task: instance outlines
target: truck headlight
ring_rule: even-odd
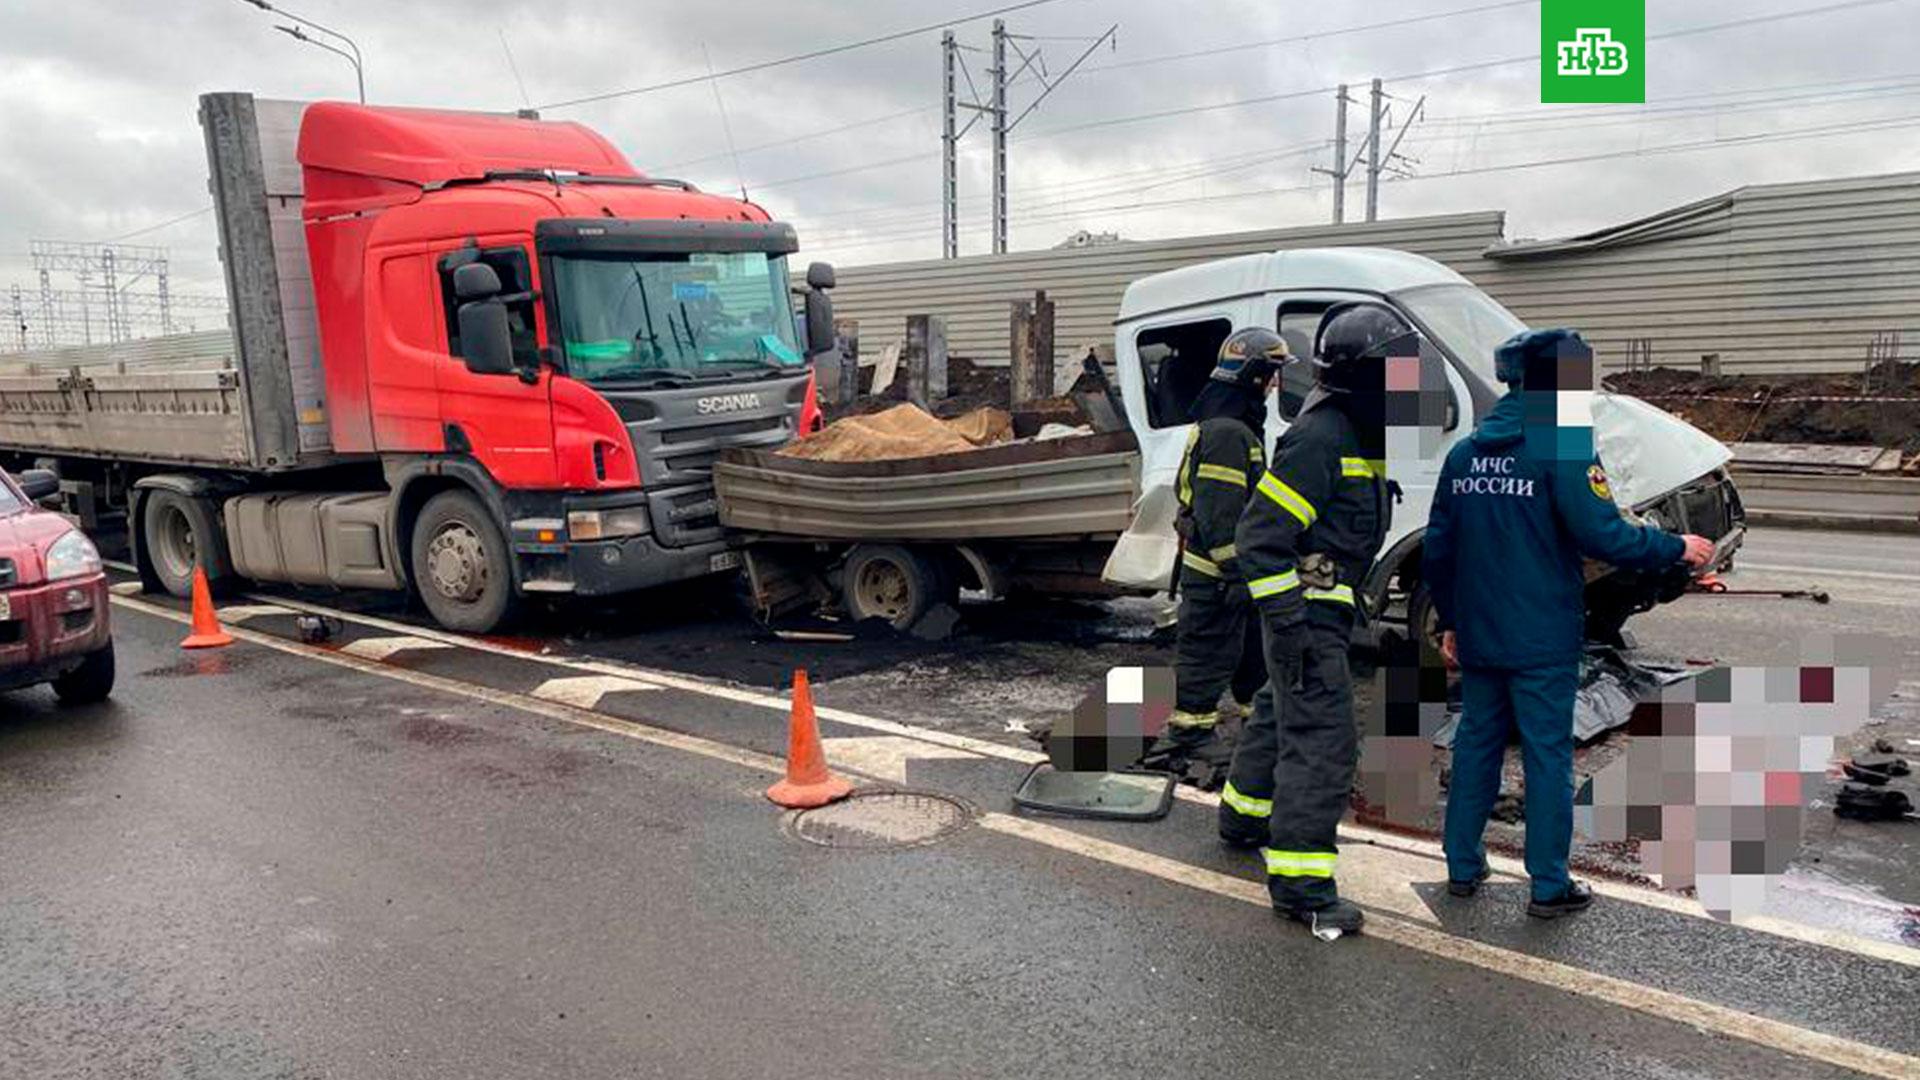
[[[602,540],[644,535],[650,531],[650,521],[646,510],[640,507],[604,511],[570,511],[567,518],[569,538],[574,541]]]
[[[48,548],[44,557],[46,580],[52,582],[94,574],[102,571],[102,563],[96,546],[78,529],[66,533]]]

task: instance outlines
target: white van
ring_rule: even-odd
[[[1403,491],[1379,560],[1365,584],[1369,610],[1400,626],[1428,626],[1430,609],[1420,577],[1420,549],[1438,470],[1455,441],[1465,437],[1506,390],[1493,376],[1493,349],[1525,324],[1465,278],[1430,259],[1397,250],[1353,247],[1293,250],[1242,256],[1187,267],[1140,279],[1127,287],[1116,323],[1115,359],[1128,418],[1140,445],[1142,491],[1173,483],[1189,430],[1188,407],[1208,379],[1221,343],[1236,329],[1257,326],[1277,330],[1304,361],[1322,312],[1336,302],[1366,298],[1389,304],[1420,329],[1444,359],[1449,401],[1441,443],[1429,458],[1389,460],[1389,475]],[[1731,455],[1724,445],[1681,420],[1634,398],[1597,392],[1593,411],[1597,447],[1621,508],[1664,528],[1707,536],[1719,545],[1715,566],[1725,564],[1745,533],[1740,502],[1725,467]],[[1625,618],[1681,595],[1685,575],[1641,575],[1594,566],[1588,576],[1589,637],[1618,643]],[[1269,414],[1266,442],[1271,448],[1313,381],[1313,367],[1305,362],[1288,365]]]

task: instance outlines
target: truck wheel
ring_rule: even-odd
[[[414,527],[411,543],[411,572],[421,598],[435,620],[448,629],[471,633],[489,633],[508,621],[516,605],[507,542],[481,500],[466,491],[445,491],[428,500]]]
[[[934,562],[908,548],[895,545],[860,545],[850,554],[842,569],[843,602],[850,616],[856,620],[881,618],[900,630],[911,628],[946,592],[946,578]]]
[[[208,501],[160,489],[147,497],[143,518],[143,533],[145,549],[154,572],[163,588],[175,597],[190,598],[195,565],[204,566],[211,586],[223,584],[232,574],[223,532],[215,510]]]
[[[78,667],[54,680],[51,685],[58,698],[64,703],[77,705],[103,702],[110,696],[115,682],[116,667],[113,646],[110,644],[86,656]]]

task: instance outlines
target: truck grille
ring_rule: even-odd
[[[10,559],[0,557],[0,588],[10,587],[15,583],[16,575],[15,563]]]
[[[625,391],[606,388],[600,391],[626,423],[638,458],[644,488],[661,488],[710,482],[713,463],[723,450],[733,447],[768,449],[783,445],[796,437],[799,410],[806,384],[806,370],[754,382],[708,384],[678,388]]]

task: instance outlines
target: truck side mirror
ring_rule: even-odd
[[[810,356],[833,351],[836,346],[832,302],[826,293],[817,288],[812,288],[804,295],[806,352]]]
[[[459,306],[457,317],[462,358],[470,372],[482,375],[499,375],[512,374],[516,371],[506,305],[497,298],[466,301]],[[492,276],[491,268],[478,267]],[[474,269],[471,265],[460,270]]]
[[[829,263],[817,261],[809,265],[806,276],[806,283],[813,290],[828,290],[834,288],[836,284],[836,276],[833,266]]]
[[[453,285],[456,298],[461,301],[481,300],[499,295],[502,290],[502,284],[496,270],[484,262],[471,262],[456,268],[453,273]]]
[[[60,481],[53,471],[41,469],[31,469],[21,472],[17,478],[20,488],[29,501],[36,502],[57,495],[60,491]]]

